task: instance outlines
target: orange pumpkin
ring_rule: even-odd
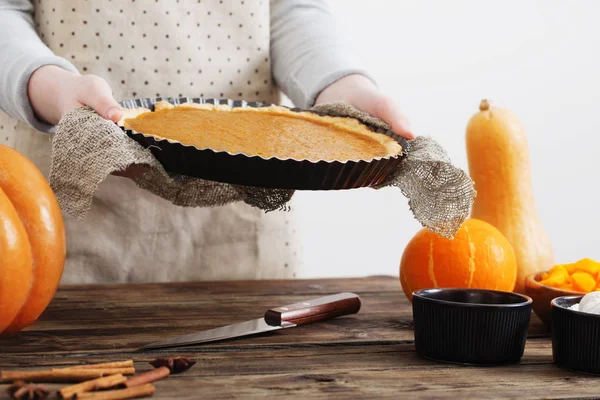
[[[66,243],[64,225],[60,209],[53,192],[42,174],[32,162],[16,151],[8,147],[0,145],[0,334],[16,333],[36,321],[52,299],[61,278],[66,255]]]
[[[452,240],[439,236],[424,228],[417,233],[405,248],[400,265],[400,281],[405,295],[412,301],[412,291],[429,288],[456,287],[490,289],[506,291],[513,291],[517,277],[517,264],[513,248],[504,236],[493,226],[483,221],[475,219],[467,219]]]

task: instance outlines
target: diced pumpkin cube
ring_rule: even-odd
[[[541,280],[544,280],[548,279],[550,275],[547,273],[543,273],[541,277]]]
[[[563,266],[567,271],[570,274],[574,273],[576,271],[577,263],[570,263],[568,264],[564,264],[560,265]]]
[[[565,278],[569,276],[569,274],[565,266],[561,265],[555,265],[549,272],[550,276],[557,277],[563,277]]]
[[[559,285],[564,284],[550,278],[549,279],[541,280],[540,283],[542,285],[554,287],[558,287]]]
[[[584,292],[590,292],[596,288],[596,282],[594,278],[591,274],[585,272],[577,271],[579,272],[574,272],[571,276],[573,284],[573,287],[577,290]]]
[[[564,266],[560,265],[555,265],[548,273],[548,278],[544,279],[539,283],[550,286],[555,286],[566,283],[569,279],[569,275],[567,271]]]
[[[600,263],[598,263],[598,262],[588,258],[585,258],[575,263],[574,272],[579,271],[581,271],[586,272],[595,277],[597,277],[600,270]]]

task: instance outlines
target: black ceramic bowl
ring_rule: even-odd
[[[573,305],[580,302],[582,295],[556,297],[551,301],[552,313],[551,329],[552,333],[552,350],[555,363],[560,367],[571,370],[592,374],[600,375],[600,316],[568,309]]]
[[[479,289],[445,288],[443,289],[427,289],[414,292],[412,300],[416,351],[420,356],[439,361],[466,364],[489,364],[494,365],[518,362],[523,354],[531,315],[532,301],[530,297],[514,293]]]

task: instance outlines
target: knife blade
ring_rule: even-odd
[[[211,342],[289,328],[334,318],[340,316],[357,313],[360,309],[361,303],[359,296],[353,293],[345,292],[267,310],[262,318],[241,322],[208,330],[170,338],[143,346],[139,350],[164,348]]]

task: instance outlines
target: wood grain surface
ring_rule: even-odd
[[[545,327],[533,316],[524,357],[519,364],[496,367],[475,367],[440,363],[420,358],[414,351],[411,306],[402,293],[397,279],[392,277],[372,277],[357,279],[268,281],[235,281],[187,283],[65,286],[59,289],[54,300],[38,322],[16,336],[0,339],[0,370],[31,370],[61,367],[90,362],[104,362],[133,359],[139,372],[151,369],[148,361],[158,357],[185,356],[198,361],[189,371],[157,382],[153,398],[209,399],[284,397],[308,399],[335,398],[519,398],[600,398],[600,378],[563,370],[553,364],[550,337]],[[170,337],[261,317],[268,309],[340,292],[354,292],[361,297],[362,306],[358,314],[249,337],[163,350],[136,351],[140,346]],[[1,386],[0,398],[4,398],[6,386]],[[61,385],[48,385],[55,391]]]

